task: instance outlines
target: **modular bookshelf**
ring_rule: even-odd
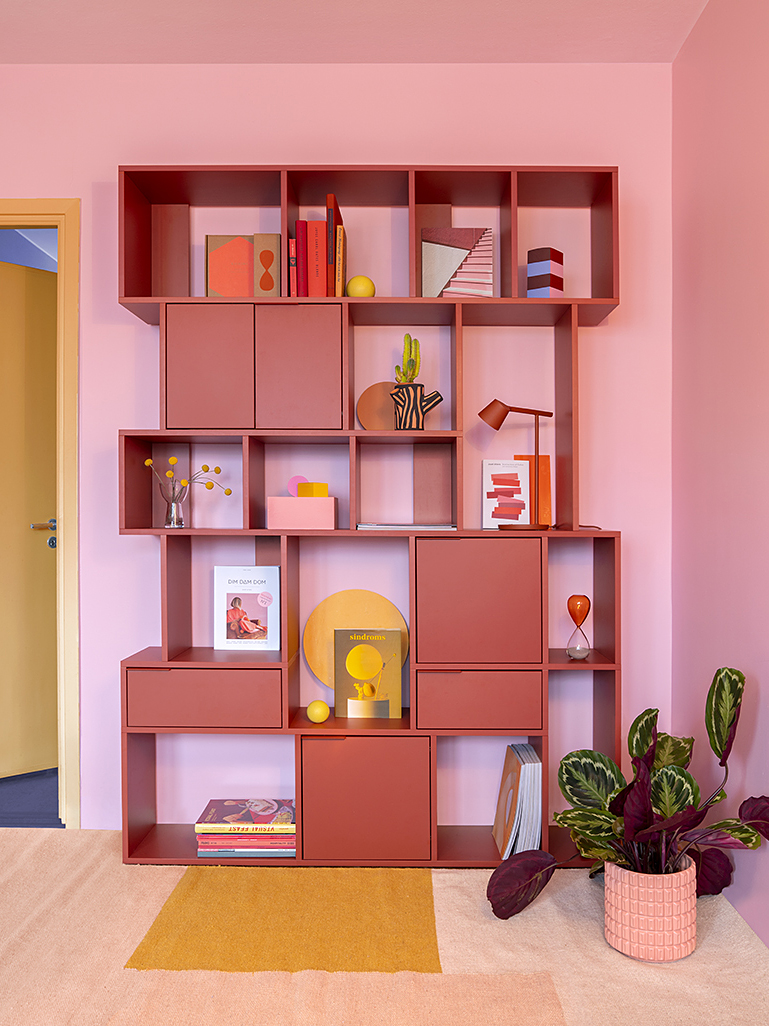
[[[575,854],[567,833],[548,822],[550,685],[554,675],[589,672],[592,682],[592,747],[620,758],[620,540],[618,532],[579,527],[578,378],[579,329],[601,323],[618,304],[618,173],[612,167],[127,166],[119,168],[119,304],[159,330],[160,426],[119,432],[120,534],[158,536],[161,575],[162,643],[132,655],[121,663],[123,850],[125,863],[212,864],[198,857],[193,823],[158,823],[157,743],[163,734],[282,735],[294,746],[298,853],[292,859],[230,860],[226,864],[493,867],[501,860],[487,826],[446,825],[437,821],[441,779],[438,752],[445,738],[523,736],[535,747],[543,762],[543,845],[563,860]],[[399,720],[309,720],[300,694],[302,642],[300,547],[304,539],[373,539],[407,552],[409,648],[407,675],[410,701]],[[550,530],[488,531],[466,507],[465,387],[465,342],[470,332],[546,328],[552,345],[554,413],[554,524]],[[397,334],[438,325],[446,336],[449,372],[440,427],[416,432],[362,429],[356,418],[355,338],[372,326],[392,327]],[[203,538],[250,538],[255,564],[280,567],[281,651],[231,652],[195,645],[192,602],[193,549]],[[287,244],[304,209],[323,209],[328,192],[335,193],[345,219],[373,209],[373,223],[403,225],[386,242],[403,294],[358,298],[290,298]],[[281,235],[281,297],[207,298],[193,292],[195,212],[212,208],[256,209]],[[188,452],[201,444],[228,451],[242,479],[238,526],[165,529],[145,459],[169,448]],[[422,298],[420,230],[459,209],[493,212],[498,260],[495,298]],[[271,453],[284,446],[316,447],[341,467],[347,493],[335,531],[272,531],[265,525]],[[552,217],[578,210],[585,223],[586,295],[533,299],[525,295],[525,245],[518,229],[529,208],[546,209]],[[575,663],[551,643],[548,591],[552,563],[565,545],[586,550],[591,566],[593,645],[587,661]],[[358,529],[365,506],[363,469],[371,449],[398,445],[412,448],[413,524],[403,529]],[[484,598],[463,606],[463,631],[446,629],[455,615],[457,591]]]

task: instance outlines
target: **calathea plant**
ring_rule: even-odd
[[[722,668],[716,672],[706,699],[705,719],[710,745],[724,771],[723,780],[713,793],[703,801],[697,782],[688,770],[695,738],[677,738],[657,730],[658,709],[647,709],[638,716],[629,729],[628,744],[634,775],[629,784],[613,760],[598,751],[582,750],[569,753],[561,761],[558,778],[561,791],[572,808],[555,815],[556,823],[569,829],[581,856],[595,860],[591,875],[601,870],[607,861],[642,874],[674,873],[683,868],[689,855],[697,867],[697,895],[720,893],[732,880],[733,866],[724,849],[754,849],[760,847],[762,837],[769,839],[769,796],[751,797],[741,803],[737,817],[704,825],[711,808],[725,798],[729,757],[735,737],[746,677],[736,669]],[[495,915],[504,920],[521,911],[541,892],[559,864],[550,853],[533,850],[519,853],[502,862],[489,879],[487,894]]]

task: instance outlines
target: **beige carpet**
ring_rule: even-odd
[[[196,1026],[225,1023],[229,1026],[282,1023],[300,1026],[599,1026],[700,1026],[704,1022],[765,1026],[769,1004],[769,952],[721,895],[698,903],[698,948],[690,958],[672,965],[652,966],[634,962],[608,948],[602,934],[602,882],[589,880],[583,871],[560,871],[537,901],[519,916],[506,922],[494,919],[484,895],[488,870],[437,870],[432,872],[436,930],[442,973],[294,972],[138,971],[124,967],[185,872],[184,867],[123,866],[120,861],[120,835],[116,832],[0,829],[0,1024],[16,1026]]]

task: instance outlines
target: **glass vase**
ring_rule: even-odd
[[[189,485],[182,485],[180,481],[170,480],[166,483],[160,483],[159,487],[162,496],[166,503],[166,514],[164,528],[184,528],[184,523],[182,505],[187,496]]]

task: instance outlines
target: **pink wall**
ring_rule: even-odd
[[[744,797],[769,791],[766,737],[769,732],[766,594],[769,558],[761,511],[769,509],[769,478],[765,472],[769,423],[767,388],[769,373],[765,302],[769,262],[769,139],[766,128],[769,81],[766,72],[766,45],[769,38],[769,9],[763,0],[711,0],[673,66],[674,139],[674,417],[673,421],[674,521],[673,573],[674,619],[673,708],[676,731],[700,737],[694,772],[715,787],[719,777],[703,726],[704,698],[715,668],[730,664],[746,673],[747,689],[736,744],[730,763],[728,816]],[[769,942],[769,847],[736,856],[735,884],[725,893],[764,940]]]
[[[119,827],[119,659],[159,640],[158,540],[117,536],[117,428],[149,428],[157,425],[157,332],[117,306],[117,165],[121,163],[488,163],[619,165],[622,305],[602,326],[582,331],[582,522],[622,530],[626,724],[644,706],[656,704],[669,725],[671,642],[671,74],[670,65],[357,66],[353,67],[52,66],[0,68],[0,81],[12,81],[16,101],[0,108],[0,138],[11,140],[0,166],[0,191],[7,196],[81,196],[83,201],[81,339],[82,812],[85,827]],[[333,78],[340,114],[328,116],[316,101],[320,80]],[[104,593],[121,597],[105,611]]]

